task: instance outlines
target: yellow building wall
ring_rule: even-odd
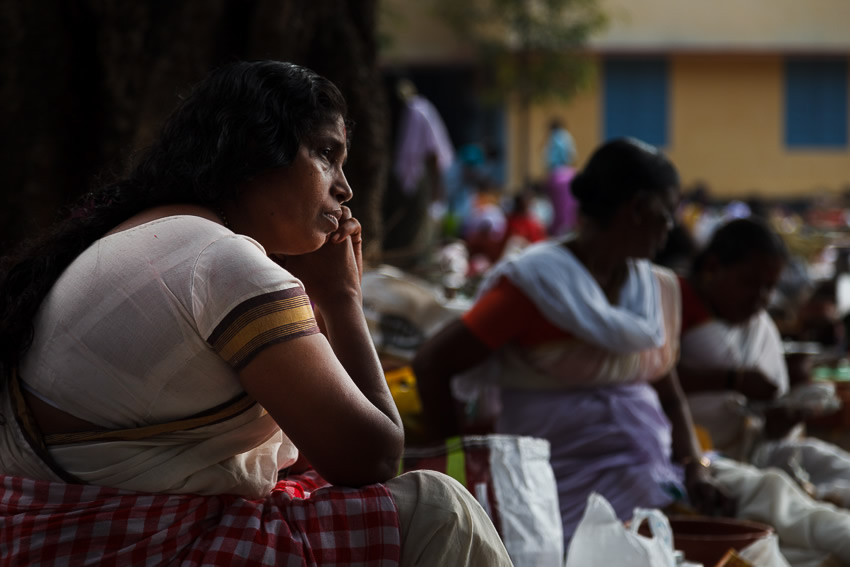
[[[719,197],[747,196],[757,191],[765,196],[796,196],[822,190],[837,192],[850,186],[850,149],[788,150],[784,145],[784,86],[782,53],[850,54],[850,0],[599,0],[610,17],[610,26],[590,41],[589,49],[597,66],[604,54],[670,54],[669,143],[665,149],[679,168],[685,185],[704,180]],[[521,137],[521,115],[515,103],[507,104],[508,192],[520,187],[524,179],[523,160],[529,164],[528,177],[533,180],[543,178],[543,151],[550,119],[557,115],[565,120],[576,141],[580,165],[603,139],[603,78],[597,74],[588,88],[568,104],[556,103],[535,106],[530,110],[527,143]],[[448,65],[475,60],[470,46],[456,36],[435,16],[433,0],[381,0],[381,34],[390,38],[381,54],[382,65]]]
[[[723,196],[741,196],[754,192],[767,196],[791,196],[809,193],[821,189],[837,192],[850,183],[850,149],[788,149],[784,142],[785,102],[783,66],[783,57],[742,55],[734,56],[687,55],[673,57],[671,63],[671,143],[668,152],[679,168],[685,184],[704,179],[715,194]]]
[[[672,56],[670,60],[669,127],[668,144],[664,149],[679,168],[684,187],[699,181],[707,183],[713,194],[719,197],[744,197],[756,194],[766,197],[788,197],[805,195],[820,191],[838,192],[850,187],[850,148],[832,149],[787,149],[784,143],[784,92],[783,59],[778,55],[687,54]],[[559,116],[565,119],[576,141],[580,165],[603,139],[603,79],[598,72],[596,78],[587,90],[569,104],[551,104],[535,107],[531,113],[531,179],[538,179],[543,175],[542,150],[550,117]],[[509,105],[510,187],[517,187],[522,182],[518,156],[521,150],[517,142],[518,113],[515,105]]]
[[[651,49],[678,50],[706,49],[711,50],[752,50],[764,52],[793,51],[847,52],[850,47],[850,2],[845,0],[598,0],[609,17],[609,27],[591,40],[592,48],[602,50],[618,49],[641,50]]]
[[[567,104],[554,102],[532,106],[529,113],[529,147],[524,149],[519,135],[521,115],[518,105],[514,102],[507,105],[507,127],[506,140],[509,150],[507,167],[509,180],[507,190],[512,192],[522,186],[523,180],[521,151],[528,151],[529,180],[540,180],[544,175],[544,149],[548,136],[550,120],[557,117],[565,122],[575,141],[579,164],[584,162],[587,156],[601,141],[602,107],[600,94],[599,74],[595,71],[588,87]]]
[[[846,0],[597,0],[609,19],[608,26],[589,40],[590,49],[597,52],[620,51],[660,51],[668,52],[702,50],[709,51],[774,53],[780,51],[846,53],[850,50],[850,1]],[[471,45],[454,35],[447,25],[436,16],[434,0],[380,0],[380,36],[386,38],[380,55],[384,64],[454,63],[461,59],[469,62],[474,56]]]

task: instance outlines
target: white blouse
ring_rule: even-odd
[[[301,282],[269,259],[258,242],[196,216],[174,216],[161,219],[101,238],[80,255],[63,273],[42,304],[36,320],[34,341],[19,369],[23,387],[46,402],[70,414],[108,429],[142,427],[185,418],[225,403],[243,392],[235,372],[268,344],[319,332]],[[138,441],[112,441],[50,446],[50,454],[65,470],[87,482],[139,491],[182,493],[233,493],[256,498],[267,494],[277,480],[277,470],[295,462],[297,450],[265,411],[259,405],[223,423]]]

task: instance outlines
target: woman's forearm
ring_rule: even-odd
[[[322,322],[329,342],[341,364],[364,395],[399,428],[402,424],[397,408],[390,392],[359,301],[355,297],[348,300],[339,301],[331,310],[326,308],[321,311]]]
[[[412,363],[417,385],[423,408],[423,415],[427,431],[437,440],[459,434],[462,428],[455,410],[455,402],[451,392],[451,381],[452,377],[482,362],[490,353],[490,349],[474,336],[460,319],[450,323],[422,346],[417,353]]]
[[[439,359],[426,349],[420,351],[413,360],[412,366],[416,379],[417,388],[423,410],[423,418],[426,431],[436,441],[460,434],[460,424],[455,413],[454,402],[450,385],[452,373],[439,364]]]
[[[679,383],[675,371],[672,372],[654,384],[663,408],[672,425],[672,444],[673,460],[682,463],[697,461],[701,458],[702,452],[694,429],[693,422],[684,393]]]

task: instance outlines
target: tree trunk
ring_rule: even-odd
[[[306,65],[335,82],[346,96],[357,127],[346,172],[356,196],[351,205],[363,225],[368,259],[380,254],[380,202],[387,172],[387,118],[377,63],[376,32],[377,0],[290,0],[191,0],[168,2],[129,2],[122,0],[31,1],[0,0],[0,64],[4,72],[0,85],[0,126],[5,134],[0,142],[0,172],[5,206],[0,207],[0,251],[43,228],[56,218],[57,208],[100,182],[95,177],[111,177],[121,173],[132,150],[150,143],[165,117],[177,103],[177,97],[215,65],[238,59],[273,58]]]

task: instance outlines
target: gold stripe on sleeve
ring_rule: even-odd
[[[217,344],[217,349],[221,356],[227,360],[232,359],[235,354],[247,344],[256,338],[276,329],[285,328],[291,325],[313,320],[313,313],[309,305],[273,312],[247,322],[232,338],[222,343],[220,348]]]
[[[300,287],[270,293],[247,300],[232,310],[216,328],[207,341],[226,361],[237,369],[245,365],[251,358],[268,345],[319,332],[309,300]]]

